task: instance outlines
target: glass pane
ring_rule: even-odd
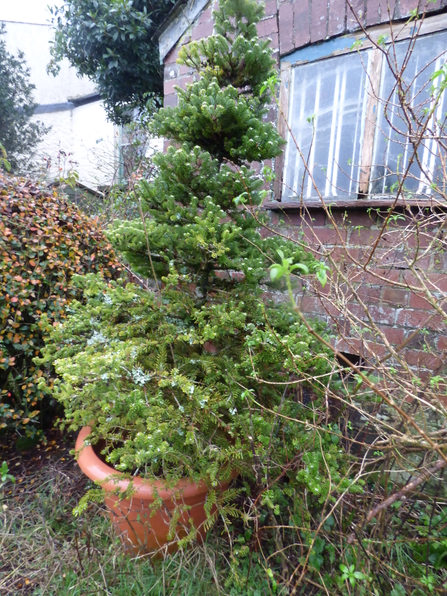
[[[365,90],[367,78],[365,71],[368,67],[370,51],[348,54],[293,68],[291,85],[289,119],[293,136],[288,134],[282,200],[296,200],[318,198],[318,191],[325,197],[344,197],[356,195],[358,190],[359,168],[367,94]],[[305,167],[306,162],[314,178],[313,183]]]
[[[419,38],[414,45],[413,40],[406,40],[395,45],[395,56],[392,46],[389,51],[392,64],[396,60],[398,72],[405,66],[402,72],[402,84],[403,100],[399,101],[398,79],[385,60],[382,74],[379,109],[377,123],[378,128],[375,140],[370,192],[376,194],[384,194],[395,193],[401,180],[405,177],[404,191],[407,196],[426,196],[437,194],[436,190],[444,186],[446,178],[443,174],[446,154],[445,134],[447,103],[446,95],[441,86],[445,79],[445,75],[432,80],[433,73],[442,69],[446,59],[447,31]]]

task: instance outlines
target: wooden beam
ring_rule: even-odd
[[[325,204],[326,208],[337,209],[357,209],[380,208],[388,208],[395,204],[395,197],[387,196],[365,199],[339,199],[333,200],[329,199],[325,200]],[[275,211],[284,211],[323,208],[323,203],[318,199],[314,200],[281,202],[277,201],[267,202],[263,205],[263,209]],[[430,198],[432,199],[399,199],[396,204],[399,209],[408,207],[412,208],[429,209],[437,208],[442,209],[447,209],[447,202]]]
[[[287,131],[288,133],[287,123],[289,108],[289,97],[291,77],[291,64],[287,62],[283,62],[281,65],[280,77],[281,79],[279,97],[278,122],[277,128],[280,135],[284,140],[287,140]],[[284,170],[284,152],[275,159],[275,173],[276,177],[273,186],[273,193],[275,198],[280,200]],[[287,148],[284,145],[284,150]]]
[[[383,53],[377,48],[372,51],[370,67],[368,75],[369,79],[367,89],[368,96],[366,110],[361,159],[360,164],[359,195],[364,196],[368,194],[373,154],[374,141],[377,130],[376,126],[377,114],[379,107],[379,96],[383,58]]]

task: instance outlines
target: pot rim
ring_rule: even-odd
[[[156,488],[159,497],[163,500],[172,499],[177,491],[181,490],[181,498],[186,499],[201,493],[207,493],[210,487],[202,480],[196,483],[190,479],[181,479],[174,488],[167,488],[164,480],[156,481],[144,479],[137,475],[132,481],[124,477],[123,473],[116,470],[101,460],[96,454],[91,445],[85,445],[85,440],[91,432],[91,427],[87,426],[82,428],[78,435],[75,446],[77,463],[86,476],[100,485],[106,491],[114,492],[118,489],[125,491],[129,486],[131,481],[135,492],[132,496],[144,499],[154,500],[154,488]]]

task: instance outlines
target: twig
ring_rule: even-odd
[[[438,460],[432,468],[426,470],[417,478],[408,484],[401,490],[393,494],[378,505],[369,512],[364,523],[364,525],[368,523],[383,510],[389,507],[398,500],[404,497],[409,493],[412,492],[429,477],[438,471],[446,467],[447,463],[445,460]],[[348,543],[352,544],[356,538],[355,531],[348,536]]]

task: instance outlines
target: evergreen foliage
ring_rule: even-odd
[[[180,51],[179,63],[194,67],[199,79],[183,90],[178,87],[179,105],[174,108],[163,108],[154,118],[154,132],[174,142],[166,153],[154,157],[160,174],[153,183],[141,182],[142,208],[149,217],[145,226],[140,222],[123,222],[109,235],[115,245],[139,273],[151,278],[152,272],[147,256],[147,233],[156,275],[167,275],[173,266],[184,282],[195,284],[205,301],[206,294],[214,289],[232,286],[231,277],[216,277],[215,272],[234,270],[244,273],[245,279],[238,291],[260,292],[258,282],[265,277],[268,266],[278,258],[277,249],[283,249],[296,262],[306,263],[312,268],[313,258],[292,243],[279,238],[261,238],[258,223],[249,210],[260,206],[266,195],[263,178],[250,167],[250,162],[269,160],[280,154],[283,141],[272,124],[263,120],[272,101],[269,89],[262,86],[274,73],[274,63],[268,41],[257,39],[256,25],[264,11],[258,3],[238,1],[224,3],[220,11],[216,13],[216,34],[207,39],[191,43]],[[266,221],[258,209],[256,218]],[[248,209],[241,209],[241,203],[247,205]]]
[[[120,471],[152,479],[163,477],[172,485],[182,476],[206,479],[213,486],[236,471],[263,484],[290,471],[289,478],[324,499],[331,483],[315,483],[314,476],[297,476],[294,463],[297,450],[321,453],[320,439],[293,420],[311,420],[314,411],[294,397],[287,380],[328,373],[331,365],[328,352],[318,345],[291,309],[268,304],[262,294],[269,267],[277,258],[279,248],[305,271],[317,271],[317,262],[301,248],[279,237],[263,237],[259,230],[260,206],[266,195],[263,179],[250,166],[251,160],[270,160],[280,153],[283,142],[273,126],[262,119],[272,98],[268,86],[261,84],[271,76],[274,63],[268,43],[257,39],[256,26],[264,11],[254,0],[224,0],[216,14],[216,35],[188,46],[179,57],[180,64],[196,64],[199,79],[179,93],[179,107],[162,109],[155,118],[155,131],[174,142],[165,153],[156,156],[157,176],[152,182],[142,181],[137,191],[145,221],[122,222],[110,232],[110,239],[136,272],[155,281],[153,292],[133,285],[108,287],[94,277],[76,278],[87,298],[87,304],[73,303],[69,319],[54,331],[45,351],[45,362],[53,362],[63,381],[55,387],[55,395],[65,406],[67,424],[74,429],[92,423],[91,443],[105,438],[104,457]],[[343,463],[335,444],[325,461],[316,457],[311,465],[321,468],[321,476],[334,475]]]
[[[29,161],[41,138],[49,129],[40,122],[31,122],[31,118],[37,105],[33,98],[34,85],[29,82],[30,73],[25,61],[23,53],[19,52],[17,57],[7,51],[3,35],[5,35],[5,26],[1,23],[0,28],[0,143],[4,148],[12,171],[25,170],[29,165]],[[2,160],[0,160],[0,170],[2,166]]]
[[[154,34],[176,2],[171,0],[66,0],[62,6],[52,8],[55,41],[51,49],[53,59],[48,69],[54,74],[58,73],[61,59],[67,58],[72,66],[76,68],[79,74],[85,75],[95,82],[100,93],[109,117],[114,123],[121,124],[131,121],[133,109],[140,111],[145,108],[149,98],[160,98],[163,88],[163,70],[159,62],[158,44]]]

